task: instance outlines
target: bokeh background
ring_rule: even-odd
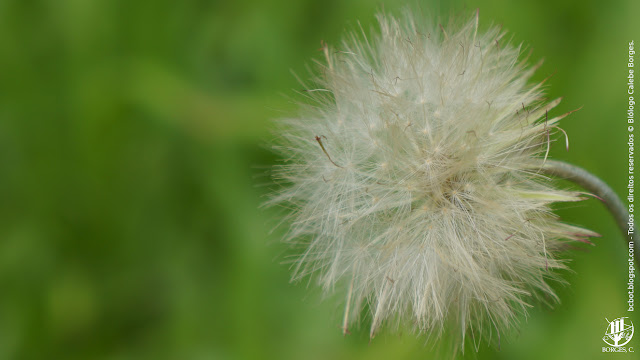
[[[272,231],[278,212],[258,208],[270,188],[265,170],[278,161],[267,146],[273,119],[295,114],[295,91],[300,87],[290,70],[305,78],[312,58],[319,58],[320,40],[337,45],[345,29],[360,21],[366,29],[374,25],[374,14],[381,8],[394,13],[404,3],[388,1],[299,0],[183,1],[81,0],[34,1],[4,0],[0,2],[0,359],[431,359],[436,355],[414,335],[383,332],[370,343],[365,324],[344,339],[339,328],[341,313],[340,298],[324,298],[312,283],[290,284],[288,266],[281,264],[287,249],[279,240],[283,227]],[[420,6],[435,16],[480,9],[482,27],[501,23],[515,38],[534,48],[532,60],[547,59],[533,80],[541,80],[554,72],[547,94],[566,97],[557,113],[585,107],[564,121],[562,126],[571,136],[570,152],[557,145],[551,155],[591,169],[622,194],[626,191],[626,77],[627,41],[639,39],[639,1],[486,1],[419,1]],[[605,320],[625,315],[626,290],[625,245],[609,214],[596,199],[558,209],[565,221],[582,224],[602,234],[595,247],[572,253],[571,271],[564,274],[571,286],[555,285],[562,302],[553,309],[537,306],[499,352],[484,346],[476,356],[481,359],[592,359],[612,357],[601,352]],[[640,349],[639,334],[630,344]]]

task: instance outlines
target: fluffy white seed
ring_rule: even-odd
[[[483,339],[499,342],[499,333],[514,325],[518,313],[525,312],[532,298],[544,295],[556,298],[547,281],[563,263],[555,256],[570,240],[584,240],[598,234],[560,222],[550,210],[549,203],[582,200],[578,193],[557,190],[539,171],[545,160],[558,119],[546,115],[559,101],[543,102],[541,84],[530,86],[526,84],[536,67],[527,67],[519,49],[505,42],[498,27],[479,34],[477,15],[461,26],[429,26],[407,14],[400,20],[387,15],[379,16],[380,30],[371,37],[353,34],[336,50],[323,45],[325,60],[320,66],[320,75],[305,92],[312,103],[304,106],[299,117],[282,121],[279,150],[286,161],[275,169],[275,177],[283,186],[270,201],[290,208],[290,229],[285,240],[301,246],[302,252],[296,260],[294,280],[312,274],[326,290],[345,289],[344,332],[357,319],[366,303],[371,311],[371,338],[386,321],[411,325],[418,331],[437,336],[451,331],[459,344],[470,337],[476,345]]]

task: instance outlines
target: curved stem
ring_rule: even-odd
[[[638,242],[633,240],[628,231],[629,214],[625,206],[615,192],[603,181],[589,172],[577,166],[560,161],[552,160],[547,160],[542,169],[542,172],[569,180],[575,183],[600,198],[613,216],[626,241],[634,247],[634,257],[637,264],[638,262]]]

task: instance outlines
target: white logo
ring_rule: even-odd
[[[615,347],[621,347],[625,345],[632,339],[634,331],[634,327],[632,321],[627,317],[622,317],[610,321],[605,318],[609,325],[608,326],[605,332],[605,336],[601,339],[609,345]]]

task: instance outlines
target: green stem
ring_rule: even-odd
[[[625,206],[615,192],[603,181],[589,172],[577,166],[560,161],[552,160],[547,160],[542,169],[544,173],[566,179],[575,183],[601,199],[614,218],[623,236],[630,245],[634,247],[634,259],[638,265],[638,241],[633,241],[632,236],[628,232],[629,214]]]

